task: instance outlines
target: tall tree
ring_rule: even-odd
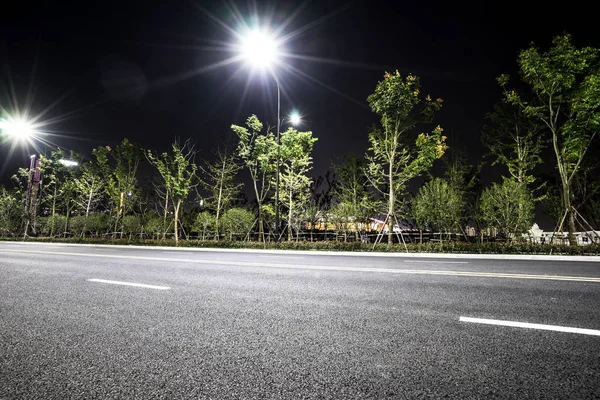
[[[208,205],[214,210],[215,216],[215,239],[218,240],[220,233],[220,224],[222,215],[237,197],[243,185],[236,183],[236,177],[240,167],[236,159],[236,154],[226,150],[217,149],[216,154],[216,159],[207,163],[205,167],[200,167],[204,176],[202,183],[210,195],[207,199]]]
[[[535,204],[530,192],[523,184],[511,178],[504,178],[501,183],[495,183],[490,187],[485,189],[482,194],[480,201],[481,217],[487,227],[497,229],[508,238],[515,240],[532,226]]]
[[[21,201],[19,194],[16,190],[9,190],[2,186],[0,186],[0,236],[12,236],[16,234],[19,228],[21,222],[23,211],[23,204]]]
[[[332,167],[337,179],[335,181],[333,192],[337,202],[336,213],[338,217],[347,214],[351,217],[355,224],[356,239],[358,239],[359,229],[359,225],[366,226],[369,221],[369,218],[373,217],[378,206],[376,201],[372,198],[372,194],[369,190],[369,181],[365,173],[365,162],[357,156],[353,154],[348,154],[336,160]]]
[[[445,166],[445,178],[453,191],[459,196],[461,206],[460,219],[458,226],[466,241],[470,240],[469,239],[464,227],[473,222],[480,229],[478,204],[478,200],[483,190],[479,179],[482,163],[477,166],[473,165],[468,162],[466,152],[453,147],[446,153],[444,158]]]
[[[420,123],[431,122],[436,111],[441,108],[442,99],[432,100],[430,96],[421,97],[419,78],[409,75],[403,79],[397,70],[395,73],[385,73],[384,80],[378,83],[374,92],[367,99],[371,108],[381,119],[380,127],[374,127],[369,135],[370,148],[366,156],[368,163],[367,175],[374,188],[383,196],[387,203],[388,244],[392,244],[394,223],[399,197],[405,189],[408,182],[431,167],[436,159],[440,158],[447,148],[446,137],[442,135],[442,128],[438,126],[430,133],[421,133],[415,136],[412,131]]]
[[[520,52],[518,59],[519,70],[522,81],[530,87],[532,94],[531,99],[527,99],[515,91],[506,89],[509,78],[505,75],[499,78],[499,83],[505,87],[506,101],[522,108],[525,115],[540,121],[545,127],[551,141],[561,185],[561,195],[563,214],[559,226],[566,220],[570,245],[576,245],[575,222],[577,211],[574,206],[573,182],[580,172],[582,164],[591,144],[597,136],[600,129],[600,50],[591,47],[577,48],[572,44],[570,34],[554,37],[551,49],[543,53],[533,44],[527,49]]]
[[[49,233],[52,237],[57,229],[67,232],[71,212],[77,205],[76,201],[77,197],[77,186],[76,181],[81,174],[79,167],[71,166],[60,162],[68,159],[81,162],[82,156],[71,151],[67,153],[59,147],[56,151],[52,151],[49,158],[41,156],[41,169],[42,189],[39,195],[40,206],[49,208],[51,217]],[[56,216],[58,212],[65,216],[64,222],[64,226],[56,226]]]
[[[251,115],[246,122],[246,127],[236,125],[232,125],[231,128],[238,137],[239,141],[237,148],[237,153],[244,166],[249,172],[252,180],[253,188],[257,205],[257,217],[259,240],[264,241],[264,229],[263,206],[272,184],[272,177],[275,172],[275,163],[277,155],[277,144],[274,136],[272,132],[262,133],[263,125],[255,115]]]
[[[109,201],[109,206],[114,218],[114,229],[113,236],[118,232],[122,216],[127,212],[133,209],[134,203],[137,196],[137,173],[139,165],[144,153],[140,147],[132,143],[128,139],[124,139],[120,144],[113,149],[109,146],[96,148],[96,157],[107,157],[107,162],[102,164],[102,172],[105,186],[104,189]]]
[[[287,222],[288,240],[292,240],[292,228],[295,217],[302,214],[301,205],[308,203],[310,196],[310,188],[312,180],[307,174],[312,168],[313,160],[311,155],[314,144],[318,139],[312,136],[312,132],[308,131],[304,132],[300,132],[295,129],[290,127],[287,131],[283,132],[280,137],[281,147],[281,164],[282,170],[280,175],[281,193],[282,196],[281,203],[287,207]]]
[[[458,186],[447,180],[440,178],[434,178],[423,185],[412,202],[411,210],[414,220],[421,229],[430,227],[435,231],[449,233],[454,229],[458,227],[462,216],[464,203],[463,198],[463,194]]]
[[[94,159],[87,161],[80,166],[80,172],[75,178],[73,182],[75,187],[75,201],[80,210],[84,211],[84,224],[82,232],[86,231],[90,214],[98,209],[105,197],[104,193],[105,181],[103,178],[103,171],[107,169],[107,165],[108,161],[105,152],[94,149],[92,151]]]
[[[541,154],[546,142],[542,134],[543,125],[536,119],[526,116],[522,108],[513,104],[504,101],[495,105],[493,111],[487,114],[481,138],[482,142],[488,149],[492,158],[492,166],[499,164],[506,167],[510,176],[518,182],[530,185],[534,183],[536,179],[532,172],[536,166],[542,162]]]
[[[149,150],[147,152],[147,158],[152,165],[156,168],[163,179],[165,190],[170,194],[173,210],[173,232],[176,245],[178,244],[179,236],[179,226],[181,206],[196,184],[196,172],[198,167],[195,163],[195,157],[196,153],[194,146],[190,140],[180,143],[177,139],[172,143],[171,150],[171,154],[164,152],[159,156],[154,154]]]

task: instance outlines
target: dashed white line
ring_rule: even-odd
[[[93,282],[120,285],[131,286],[147,288],[161,290],[169,290],[170,288],[171,287],[161,286],[152,285],[137,283],[127,282],[98,279],[88,279],[88,281]]]
[[[529,323],[521,322],[498,320],[477,318],[465,317],[460,316],[459,321],[464,322],[476,323],[483,324],[504,326],[543,330],[583,334],[587,335],[600,336],[600,330],[577,328],[560,326]]]

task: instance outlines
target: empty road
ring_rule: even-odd
[[[600,261],[592,261],[485,259],[466,257],[340,255],[291,252],[225,251],[0,242],[0,399],[467,399],[600,399]]]

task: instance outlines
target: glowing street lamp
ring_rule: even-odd
[[[260,30],[255,30],[250,32],[242,39],[241,46],[241,52],[244,59],[252,65],[258,67],[269,68],[277,62],[278,50],[278,43],[270,34]]]
[[[67,159],[62,159],[58,160],[59,163],[67,167],[73,167],[78,166],[78,162],[76,161],[71,160]]]
[[[38,133],[36,124],[21,118],[8,117],[4,119],[0,119],[0,131],[9,137],[21,142],[33,140],[36,137]]]
[[[296,112],[292,112],[290,115],[290,121],[292,125],[296,126],[300,124],[301,122],[301,116]]]
[[[268,70],[272,72],[274,66],[278,60],[278,42],[271,34],[261,30],[253,30],[243,37],[241,41],[240,51],[242,56],[250,65]],[[275,208],[275,224],[276,242],[279,242],[279,227],[280,223],[279,206],[279,193],[280,179],[279,175],[280,163],[280,126],[281,122],[280,115],[280,84],[276,74],[272,73],[277,86],[277,129],[276,133],[277,147]]]

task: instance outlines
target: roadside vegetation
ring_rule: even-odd
[[[319,141],[311,132],[289,128],[281,133],[279,143],[271,128],[254,115],[231,126],[237,143],[212,150],[212,157],[202,158],[194,141],[174,138],[168,151],[159,153],[127,140],[93,149],[89,154],[78,154],[61,148],[41,156],[35,168],[21,168],[13,175],[13,187],[0,187],[0,237],[9,240],[59,241],[63,242],[237,248],[269,248],[315,250],[533,254],[599,254],[600,197],[598,138],[600,130],[600,50],[593,48],[577,48],[569,35],[556,37],[546,52],[533,45],[518,54],[519,77],[499,76],[498,103],[487,115],[481,138],[487,152],[476,166],[467,162],[466,151],[451,147],[442,127],[435,122],[444,101],[422,91],[420,77],[387,71],[366,101],[380,121],[366,133],[369,145],[364,154],[350,154],[334,157],[328,174],[313,179],[313,148]],[[543,243],[529,234],[537,207],[555,220],[555,233]],[[502,171],[498,181],[483,185],[480,179],[481,169],[487,165]],[[555,175],[543,176],[538,172],[542,164],[554,166]],[[588,232],[585,246],[578,246],[577,232]],[[70,166],[60,161],[69,159],[79,164]]]

